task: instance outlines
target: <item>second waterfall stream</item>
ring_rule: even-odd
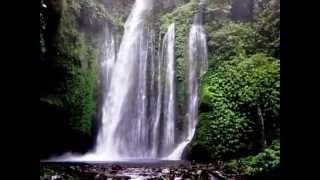
[[[104,56],[100,65],[101,72],[100,77],[102,89],[101,122],[95,149],[84,155],[66,154],[52,160],[61,161],[117,161],[135,159],[156,159],[177,160],[181,159],[184,149],[191,141],[195,131],[197,121],[198,103],[199,79],[201,75],[207,68],[207,41],[202,22],[201,1],[200,10],[195,15],[187,37],[186,56],[186,81],[184,110],[183,129],[177,132],[177,116],[176,99],[176,70],[175,47],[176,25],[172,22],[163,38],[161,52],[156,54],[155,34],[148,22],[148,17],[152,16],[153,0],[136,0],[132,10],[126,22],[119,49],[117,51],[114,34],[107,30],[105,43]]]

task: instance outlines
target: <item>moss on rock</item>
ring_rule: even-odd
[[[118,19],[113,17],[106,12],[103,5],[99,2],[88,0],[60,0],[58,1],[46,1],[48,8],[42,11],[41,41],[42,49],[41,63],[43,74],[41,82],[41,94],[40,101],[43,112],[41,117],[43,122],[41,125],[45,136],[48,140],[43,147],[53,151],[57,149],[68,150],[79,150],[79,147],[84,147],[93,137],[93,121],[95,118],[97,102],[97,67],[100,56],[100,45],[104,30],[106,24],[112,25],[114,29],[121,30],[123,24]],[[60,131],[61,135],[54,135],[51,131]],[[64,144],[69,144],[66,148]],[[61,139],[62,135],[66,138]],[[82,138],[83,142],[78,141]]]

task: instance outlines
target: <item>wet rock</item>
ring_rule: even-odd
[[[115,177],[111,178],[114,180],[127,180],[132,179],[128,176],[117,176]]]
[[[170,170],[167,168],[166,168],[162,170],[161,173],[166,174],[170,173]]]
[[[179,165],[178,169],[185,169],[186,167],[186,166],[182,164],[180,165]]]
[[[142,176],[145,177],[149,175],[145,173],[141,173],[141,174],[138,175],[140,176]]]
[[[191,174],[187,173],[185,174],[183,174],[182,177],[183,180],[193,180],[194,179]]]
[[[215,179],[220,179],[227,180],[228,178],[224,176],[221,172],[217,171],[213,171],[209,173],[214,176],[215,177],[217,178]]]
[[[114,165],[111,166],[111,169],[114,170],[118,171],[124,169],[119,165],[114,164]]]
[[[97,174],[94,179],[99,180],[105,180],[109,178],[104,174]]]
[[[215,169],[215,167],[211,166],[210,165],[207,169],[211,171],[214,171]]]
[[[97,173],[95,172],[85,172],[80,175],[84,178],[90,179],[94,179],[96,177]]]
[[[208,171],[204,170],[202,171],[201,171],[200,175],[200,179],[209,179],[209,176]]]
[[[176,176],[181,176],[181,172],[180,172],[176,170],[174,173]]]
[[[253,13],[254,5],[252,0],[234,0],[232,4],[231,13],[231,18],[232,20],[243,21],[248,21],[252,19],[253,17]]]
[[[204,172],[202,170],[197,170],[196,174],[200,175]]]
[[[117,174],[118,170],[112,170],[111,169],[110,174]]]

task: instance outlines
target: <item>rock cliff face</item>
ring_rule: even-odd
[[[44,140],[40,146],[40,157],[44,158],[51,154],[60,153],[64,152],[68,150],[85,151],[91,146],[94,139],[94,134],[92,130],[95,117],[96,105],[96,90],[97,68],[99,53],[99,41],[106,18],[102,15],[104,11],[96,4],[89,1],[53,0],[40,1],[41,12],[40,13],[41,20],[40,33],[41,40],[40,65],[41,72],[40,83],[40,104],[39,113],[41,121],[39,123],[41,134]]]
[[[252,19],[253,18],[254,0],[235,0],[232,2],[231,17],[233,20],[248,21]]]
[[[104,4],[105,7],[107,11],[111,13],[113,16],[117,16],[122,18],[123,21],[125,21],[125,19],[129,14],[135,1],[136,0],[101,0],[101,3]],[[162,1],[155,0],[154,3],[158,11],[168,11],[172,10],[178,6],[182,5],[189,2],[191,0],[160,0]]]
[[[101,0],[101,3],[105,5],[106,10],[114,16],[116,16],[121,17],[124,22],[126,20],[124,19],[128,16],[135,1],[136,0]]]

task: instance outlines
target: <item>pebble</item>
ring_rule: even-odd
[[[166,168],[161,171],[161,172],[165,174],[171,173],[169,172],[171,171],[167,168]]]
[[[51,180],[55,180],[63,178],[62,177],[58,175],[55,175],[51,177]]]

